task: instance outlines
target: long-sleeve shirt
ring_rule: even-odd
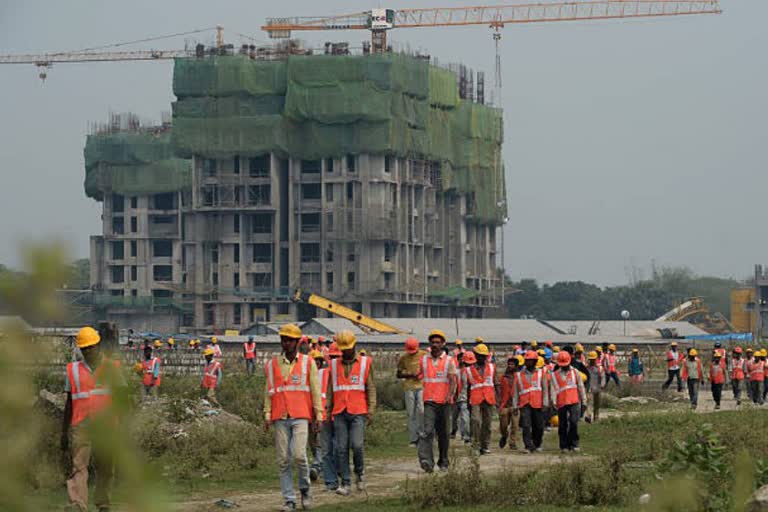
[[[374,378],[374,367],[369,356],[369,367],[365,390],[369,414],[373,414],[376,408],[377,402],[376,388]],[[333,407],[333,380],[329,374],[329,379],[326,403],[327,417],[330,418]],[[362,356],[358,353],[354,359],[349,361],[339,358],[340,363],[345,376],[348,376],[355,362]]]
[[[587,398],[583,380],[579,371],[571,368],[567,371],[569,372],[573,371],[574,375],[580,403],[583,405],[587,405]],[[552,373],[550,380],[550,394],[552,403],[554,407],[557,407],[558,397],[558,391],[555,380],[557,378],[556,374],[564,375],[563,373],[559,368]]]
[[[313,408],[315,418],[321,420],[325,417],[321,398],[321,389],[319,381],[318,371],[314,360],[310,359],[309,366],[309,382]],[[285,379],[291,372],[299,357],[296,357],[293,361],[289,361],[283,353],[278,358],[278,362],[281,374]],[[268,391],[268,382],[265,382],[264,395],[264,402],[263,409],[265,420],[269,421],[271,417],[272,406],[270,397]],[[272,364],[272,359],[268,360],[267,365]]]
[[[638,375],[642,375],[644,372],[644,366],[642,360],[638,357],[633,357],[629,359],[628,370],[628,374],[631,376]]]
[[[505,374],[500,378],[500,397],[498,402],[500,410],[501,409],[512,406],[511,401],[514,393],[515,381],[515,374]]]
[[[602,382],[604,374],[604,371],[602,367],[597,365],[591,365],[587,367],[589,375],[588,385],[591,393],[600,393],[602,388]]]
[[[541,384],[542,390],[542,408],[545,409],[549,407],[549,401],[548,380],[546,375],[542,370]],[[521,389],[515,384],[513,388],[512,401],[512,406],[515,410],[519,408],[520,396]],[[518,373],[528,382],[532,382],[534,378],[534,373],[529,371],[525,368]],[[517,373],[514,378],[517,379]]]
[[[683,362],[682,375],[683,379],[699,380],[703,380],[704,376],[700,359],[697,357],[693,360],[687,359]]]

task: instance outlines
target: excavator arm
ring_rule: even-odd
[[[362,314],[354,310],[335,302],[315,294],[303,292],[301,289],[297,289],[294,294],[292,301],[305,303],[322,309],[342,318],[347,319],[362,329],[367,332],[374,332],[386,334],[406,334],[405,332],[395,327]]]

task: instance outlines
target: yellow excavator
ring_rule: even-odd
[[[395,334],[408,334],[405,332],[395,327],[362,314],[352,309],[318,295],[304,292],[300,289],[296,289],[292,299],[295,302],[305,303],[322,309],[342,318],[349,320],[364,331],[370,333]]]
[[[718,312],[711,312],[708,306],[701,297],[693,297],[684,301],[668,312],[656,319],[656,321],[687,321],[707,332],[713,334],[722,334],[737,331],[731,323],[725,316]]]

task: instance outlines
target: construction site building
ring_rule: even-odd
[[[175,61],[173,127],[111,127],[90,136],[86,146],[86,193],[103,202],[103,235],[91,238],[92,283],[107,318],[136,329],[199,332],[245,328],[259,322],[306,319],[326,314],[290,300],[296,287],[316,293],[376,317],[483,317],[488,308],[498,307],[503,297],[497,258],[497,232],[507,213],[501,155],[502,126],[500,110],[484,105],[467,84],[467,75],[436,67],[427,59],[406,55],[293,55],[277,59],[259,59],[251,55],[207,55]]]

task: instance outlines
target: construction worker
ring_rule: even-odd
[[[603,364],[605,372],[605,383],[604,385],[605,389],[612,379],[615,383],[617,388],[620,388],[619,373],[617,366],[616,351],[616,344],[609,344],[608,349],[603,358]]]
[[[263,409],[265,431],[274,426],[274,438],[276,450],[276,460],[280,476],[281,491],[284,502],[283,511],[288,512],[296,509],[296,497],[293,486],[292,466],[296,465],[298,476],[298,484],[302,508],[307,509],[312,507],[312,498],[310,490],[309,467],[307,457],[307,445],[310,427],[317,431],[324,416],[317,368],[312,358],[298,352],[298,344],[302,334],[300,328],[293,324],[284,324],[279,331],[282,353],[268,361],[265,366],[266,383]]]
[[[513,398],[516,374],[524,366],[524,360],[522,355],[513,355],[508,358],[505,372],[500,381],[500,399],[498,404],[499,410],[500,433],[499,448],[503,449],[508,443],[511,450],[517,450],[517,445],[516,441],[517,433],[518,413],[513,407]]]
[[[454,343],[454,348],[452,353],[455,358],[458,358],[459,355],[464,353],[465,351],[464,347],[463,346],[463,341],[460,339],[456,339]]]
[[[632,348],[631,355],[628,365],[628,374],[632,383],[635,385],[640,385],[644,380],[645,375],[643,362],[639,355],[639,348]]]
[[[764,374],[763,389],[763,394],[762,398],[764,404],[766,400],[766,397],[768,397],[768,360],[767,362],[768,354],[768,350],[764,348],[761,351],[761,360],[763,363]]]
[[[731,360],[731,368],[730,375],[734,399],[736,400],[737,406],[741,404],[741,389],[746,373],[746,367],[745,360],[742,356],[743,351],[741,347],[738,346],[734,348]]]
[[[697,408],[699,388],[704,384],[704,377],[701,362],[698,357],[698,353],[695,348],[691,348],[688,352],[688,357],[683,364],[682,369],[682,378],[686,381],[692,410]]]
[[[173,337],[169,337],[167,340],[168,347],[166,348],[169,350],[175,350],[176,348],[175,341]]]
[[[207,348],[211,348],[213,350],[214,358],[218,360],[222,359],[222,351],[221,347],[218,343],[218,341],[217,337],[212,337],[211,340],[211,344],[209,344]]]
[[[337,459],[338,471],[341,476],[341,484],[336,493],[343,496],[349,495],[351,482],[349,453],[352,449],[357,491],[365,491],[364,468],[364,433],[366,425],[371,425],[376,405],[376,391],[371,358],[355,353],[356,338],[353,332],[347,330],[337,333],[336,343],[342,354],[341,358],[331,361],[331,391],[328,395],[328,408],[332,416],[337,447]]]
[[[465,351],[460,354],[458,359],[459,365],[459,374],[457,378],[457,393],[453,415],[453,422],[451,435],[452,439],[458,432],[465,444],[471,443],[471,437],[470,418],[468,402],[468,386],[465,368],[469,367],[477,363],[474,353],[470,351]]]
[[[762,356],[762,350],[755,350],[753,360],[747,363],[747,371],[749,379],[750,393],[753,403],[761,405],[764,403],[763,394],[763,389],[765,378],[765,362]]]
[[[598,355],[596,351],[590,351],[588,355],[588,379],[587,384],[592,397],[592,415],[587,419],[591,421],[597,421],[599,417],[599,413],[601,397],[602,385],[604,370],[602,366],[597,363]]]
[[[581,363],[585,368],[588,364],[587,357],[585,356],[584,349],[583,345],[580,343],[576,343],[574,349],[574,353],[572,359],[577,362]]]
[[[713,354],[720,353],[720,363],[724,370],[727,368],[727,361],[725,349],[722,348],[722,341],[715,341],[714,345]]]
[[[321,426],[320,435],[320,446],[322,451],[323,463],[323,473],[326,492],[335,492],[339,486],[337,470],[337,465],[336,446],[334,428],[332,417],[327,411],[327,398],[329,395],[330,371],[329,365],[332,360],[340,358],[342,354],[335,342],[326,344],[328,349],[326,361],[327,365],[320,369],[318,373],[321,389],[321,397],[325,414],[325,420]]]
[[[144,389],[144,395],[147,397],[156,394],[161,381],[160,372],[161,361],[159,357],[153,357],[153,351],[151,346],[144,346],[144,361],[142,361],[142,382]]]
[[[100,336],[93,327],[84,327],[79,330],[75,340],[84,360],[66,364],[66,379],[65,384],[66,398],[61,439],[61,449],[64,454],[69,453],[71,440],[71,468],[66,485],[71,508],[83,511],[88,511],[88,482],[90,458],[93,450],[96,477],[95,488],[95,504],[100,512],[110,511],[110,495],[114,471],[114,462],[108,444],[109,436],[92,435],[114,431],[115,416],[111,413],[112,394],[125,389],[125,382],[120,373],[120,365],[118,361],[108,359],[101,349]]]
[[[480,343],[473,348],[477,364],[465,368],[465,372],[468,388],[470,408],[471,428],[474,447],[479,450],[479,455],[490,454],[491,421],[493,409],[496,404],[495,393],[495,366],[490,360],[490,352],[486,344]]]
[[[430,331],[428,338],[430,347],[429,352],[420,358],[419,377],[423,383],[423,426],[418,445],[418,456],[421,468],[429,474],[433,471],[435,464],[433,452],[433,441],[437,436],[438,448],[438,457],[437,466],[440,471],[447,471],[449,464],[448,456],[449,442],[449,432],[451,420],[451,411],[457,387],[456,379],[457,371],[453,357],[449,357],[444,350],[446,339],[445,334],[437,329]]]
[[[557,408],[559,444],[561,452],[572,451],[579,451],[578,421],[586,409],[587,399],[581,373],[570,366],[571,360],[570,354],[564,351],[558,354],[557,362],[558,368],[552,375],[550,382],[550,395]]]
[[[214,359],[215,353],[214,349],[209,346],[203,352],[205,363],[203,378],[201,382],[201,388],[206,399],[214,406],[221,407],[216,397],[216,388],[221,384],[222,374],[221,363]]]
[[[683,357],[679,352],[677,342],[672,342],[669,349],[666,353],[667,369],[668,374],[667,379],[662,386],[663,391],[667,389],[675,378],[677,382],[677,391],[682,392],[681,368],[681,364]]]
[[[721,362],[722,358],[722,354],[719,350],[715,350],[712,362],[710,363],[708,379],[709,379],[713,398],[715,405],[715,410],[720,409],[720,405],[725,379],[725,375],[726,371]]]
[[[535,351],[529,350],[524,357],[525,368],[515,374],[516,384],[513,391],[512,405],[513,411],[519,414],[524,446],[529,452],[540,451],[544,432],[544,410],[548,408],[548,394],[545,390],[546,382],[543,369],[537,367],[540,359]]]
[[[310,467],[310,481],[315,482],[322,473],[326,478],[325,467],[325,455],[327,448],[322,441],[323,433],[323,428],[327,424],[321,421],[322,425],[317,429],[310,429],[309,436],[309,444],[313,457],[313,461]],[[318,382],[321,394],[321,402],[322,410],[325,411],[325,407],[327,403],[327,388],[329,375],[324,354],[319,349],[319,343],[316,349],[311,351],[309,355],[314,361],[318,371]],[[334,469],[332,479],[325,478],[326,489],[335,491],[338,485]]]
[[[408,337],[405,341],[405,352],[398,360],[396,377],[402,380],[404,399],[408,420],[409,442],[410,446],[417,447],[422,429],[424,409],[423,394],[423,385],[419,377],[420,358],[427,353],[419,349],[419,341],[414,337]]]
[[[749,366],[754,360],[754,350],[750,347],[748,347],[745,352],[746,359],[745,362],[746,376],[747,382],[745,383],[745,387],[747,394],[748,400],[753,401],[752,392],[751,380],[749,377]]]
[[[299,341],[297,348],[299,353],[303,355],[309,355],[311,348],[310,341],[311,343],[311,338],[308,336],[302,336]]]
[[[159,350],[162,349],[163,345],[161,341],[159,339],[155,339],[157,340],[154,340],[154,348]]]
[[[247,340],[243,345],[243,355],[245,363],[246,373],[249,377],[255,373],[255,358],[256,344],[252,336],[249,336]]]

